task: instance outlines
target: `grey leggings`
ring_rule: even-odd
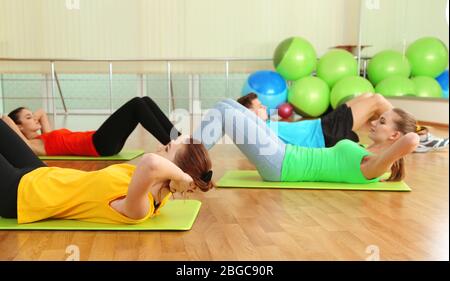
[[[204,144],[207,149],[211,149],[225,134],[230,137],[240,150],[256,167],[262,178],[267,181],[280,181],[282,164],[284,158],[286,145],[277,136],[266,124],[266,123],[252,112],[237,102],[231,99],[227,99],[217,103],[213,109],[209,110],[203,118],[200,127],[195,131],[193,136]]]

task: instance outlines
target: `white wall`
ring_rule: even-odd
[[[103,58],[219,57],[271,58],[277,44],[285,38],[296,35],[305,37],[315,46],[319,54],[323,54],[330,47],[342,44],[357,44],[360,6],[359,0],[169,0],[80,0],[80,10],[67,10],[66,0],[0,0],[0,57]]]
[[[448,99],[437,100],[435,99],[431,100],[422,98],[423,99],[403,99],[405,98],[399,99],[392,98],[388,100],[396,107],[399,107],[411,113],[420,121],[424,121],[428,122],[444,124],[449,125],[449,104]]]

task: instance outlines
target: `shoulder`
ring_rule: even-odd
[[[154,153],[148,153],[143,155],[138,165],[146,167],[147,169],[154,170],[158,169],[162,165],[163,165],[165,159],[162,157]]]
[[[347,139],[343,139],[339,141],[336,144],[336,146],[358,146],[359,148],[359,144],[351,140]]]
[[[369,153],[366,148],[358,143],[351,140],[345,139],[343,139],[336,143],[335,147],[343,149],[353,150],[357,150],[362,151]]]

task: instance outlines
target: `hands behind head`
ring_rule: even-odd
[[[193,180],[189,174],[185,173],[183,179],[179,180],[171,180],[169,184],[169,188],[172,193],[179,192],[181,193],[189,191],[194,189],[195,188]]]

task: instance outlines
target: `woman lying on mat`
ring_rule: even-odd
[[[404,163],[402,157],[413,151],[418,144],[419,136],[415,133],[416,123],[414,117],[400,109],[392,109],[382,114],[372,125],[370,132],[371,138],[379,140],[379,144],[370,146],[366,149],[351,140],[341,140],[334,146],[330,148],[310,148],[287,144],[280,140],[264,121],[235,101],[228,99],[219,103],[203,117],[200,128],[193,134],[196,139],[200,139],[209,150],[225,134],[229,136],[238,147],[256,167],[262,178],[267,181],[318,181],[333,182],[366,183],[378,181],[380,176],[391,168],[391,175],[388,181],[400,181],[404,176]]]
[[[116,110],[96,131],[80,132],[72,132],[66,129],[52,130],[45,112],[41,110],[34,113],[25,108],[21,107],[11,112],[8,116],[4,116],[3,120],[20,136],[36,155],[43,156],[73,155],[80,156],[109,156],[114,155],[120,152],[129,136],[139,123],[150,133],[157,138],[161,144],[166,145],[172,140],[177,138],[180,134],[153,100],[148,97],[135,97]],[[37,133],[41,131],[42,134]]]
[[[17,218],[19,223],[28,223],[46,219],[71,219],[102,223],[134,224],[142,222],[158,213],[160,209],[174,192],[191,192],[198,188],[205,192],[213,188],[211,164],[208,152],[202,144],[194,143],[193,139],[182,136],[166,145],[156,152],[144,155],[137,166],[126,164],[113,165],[98,171],[88,172],[72,169],[52,167],[47,167],[13,131],[4,122],[0,120],[0,178],[2,182],[0,186],[0,216],[6,218]]]
[[[371,121],[376,120],[381,114],[390,110],[393,108],[392,104],[381,95],[368,93],[359,96],[343,104],[330,113],[326,114],[319,119],[301,121],[295,122],[273,121],[269,120],[266,107],[260,102],[256,94],[251,93],[236,100],[269,124],[267,125],[273,129],[280,139],[287,144],[291,144],[308,147],[333,147],[339,140],[348,139],[359,143],[359,138],[355,131],[359,130]],[[425,152],[439,150],[446,148],[449,144],[449,138],[439,138],[430,134],[427,128],[422,126],[416,126],[416,132],[420,137],[420,143],[415,152]],[[374,145],[380,144],[378,139],[372,139]]]

